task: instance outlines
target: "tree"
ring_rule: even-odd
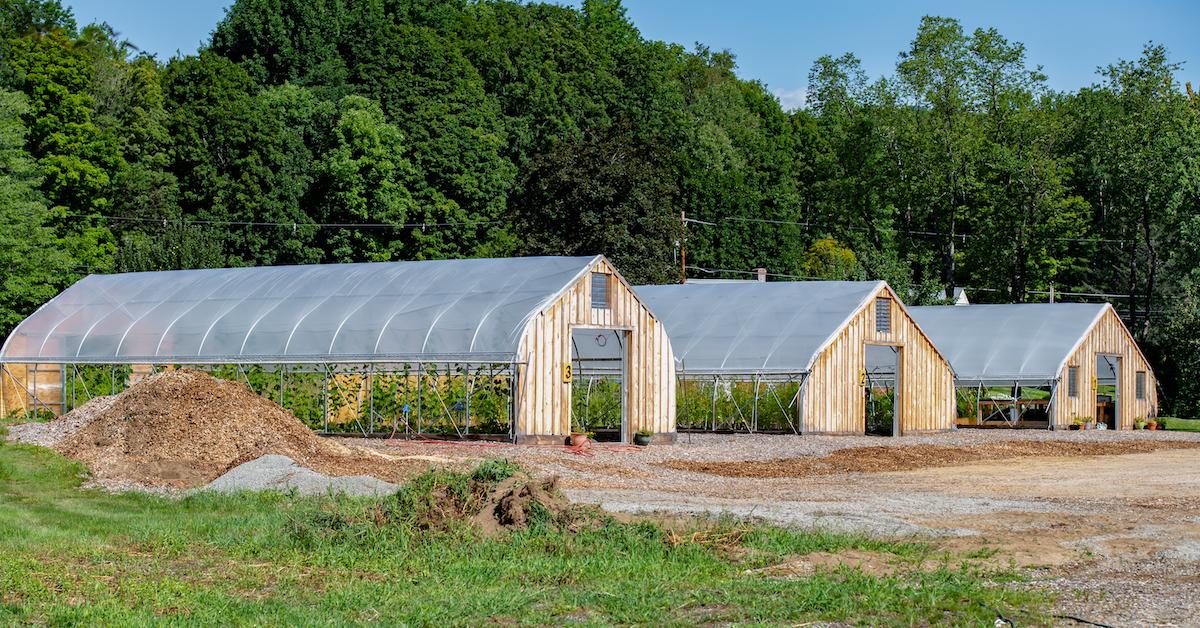
[[[112,177],[124,167],[115,138],[98,128],[93,118],[94,100],[89,92],[94,68],[86,52],[76,47],[67,32],[55,29],[45,34],[30,34],[11,42],[8,64],[14,74],[16,88],[25,93],[29,104],[24,120],[28,130],[27,147],[36,160],[42,175],[41,189],[53,208],[51,223],[70,254],[83,268],[105,270],[111,267],[115,244],[105,216],[111,208],[110,189]]]
[[[348,96],[339,102],[337,120],[332,131],[331,147],[316,166],[316,207],[320,208],[320,220],[325,223],[342,224],[364,223],[397,225],[396,230],[340,228],[323,232],[323,250],[327,261],[384,261],[396,259],[418,259],[426,253],[417,249],[410,235],[421,229],[403,226],[416,206],[405,184],[416,179],[416,171],[405,155],[402,135],[395,126],[387,123],[379,104],[359,96]]]
[[[922,19],[909,50],[903,53],[897,68],[898,77],[916,106],[925,112],[915,118],[923,136],[921,161],[925,176],[933,188],[924,210],[930,217],[929,223],[945,234],[942,280],[947,292],[956,285],[957,239],[959,212],[966,204],[975,184],[974,159],[977,137],[977,119],[969,112],[970,98],[968,78],[970,43],[956,19],[927,16]]]
[[[578,142],[565,143],[532,161],[528,172],[512,202],[517,222],[515,228],[525,254],[608,255],[631,282],[640,283],[678,281],[679,274],[670,252],[682,234],[674,197],[677,192],[664,165],[664,157],[655,147],[635,142],[625,133],[615,132],[607,136],[586,138]]]
[[[71,11],[58,0],[0,0],[0,33],[5,39],[18,37],[33,33],[45,34],[53,30],[63,30],[72,34],[77,26]]]
[[[287,86],[261,93],[244,69],[223,58],[206,52],[199,56],[175,60],[165,69],[164,81],[172,145],[172,172],[179,181],[181,213],[186,220],[200,221],[223,242],[224,265],[299,263],[319,261],[322,252],[315,246],[314,219],[302,204],[313,178],[315,139],[321,136],[314,121],[330,117],[334,107],[303,87]],[[185,230],[172,233],[179,238],[188,236]],[[179,243],[179,251],[188,250],[188,243]]]
[[[15,92],[0,90],[0,225],[0,268],[5,269],[0,284],[0,338],[6,337],[17,323],[64,287],[64,280],[70,270],[70,259],[63,251],[60,243],[46,223],[49,214],[45,201],[38,190],[39,178],[38,170],[31,157],[25,150],[25,130],[22,121],[28,111],[24,96]]]
[[[826,280],[850,280],[856,278],[859,272],[858,261],[853,251],[832,238],[820,238],[805,252],[804,263],[802,268],[805,276],[810,278]]]

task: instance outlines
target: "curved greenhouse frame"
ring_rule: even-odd
[[[144,372],[177,366],[199,366],[240,379],[286,404],[291,382],[308,378],[310,406],[320,403],[318,428],[329,430],[341,424],[366,433],[382,428],[422,433],[434,417],[444,430],[463,435],[471,433],[486,390],[494,414],[485,421],[515,438],[568,435],[571,430],[570,381],[561,381],[562,365],[572,362],[571,340],[574,329],[610,329],[630,336],[636,347],[660,346],[653,355],[632,350],[615,361],[638,367],[637,387],[629,386],[625,432],[646,428],[665,435],[673,432],[673,393],[662,401],[646,402],[646,396],[660,392],[659,381],[673,379],[673,362],[659,325],[605,258],[597,256],[506,258],[190,270],[87,276],[48,302],[17,326],[0,350],[8,384],[36,404],[61,413],[108,383],[106,392],[117,392],[118,369],[122,386]],[[613,303],[587,304],[593,280],[605,282]],[[57,378],[57,402],[48,404],[41,389]],[[96,374],[98,368],[108,368],[108,378]]]

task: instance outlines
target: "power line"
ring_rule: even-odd
[[[847,225],[830,225],[821,223],[737,217],[722,217],[717,220],[723,222],[730,221],[801,226],[806,227],[819,227],[829,229],[841,229],[870,232],[872,228]],[[1128,239],[1085,238],[1060,238],[1045,238],[1056,241],[1083,243],[1110,243],[1125,244],[1135,241]],[[937,237],[946,237],[950,234],[939,232],[901,229],[892,227],[876,227],[875,231]],[[965,242],[969,238],[990,237],[977,234],[953,234],[952,238]],[[689,219],[688,222],[717,226],[713,223]]]
[[[689,270],[693,270],[713,275],[725,273],[732,274],[738,274],[759,275],[758,271],[751,271],[731,269],[711,269],[693,266],[688,266]],[[791,279],[824,281],[826,278],[779,273],[768,272],[764,274],[769,277],[775,277]]]

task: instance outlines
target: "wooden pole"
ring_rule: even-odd
[[[680,284],[686,283],[686,238],[687,230],[686,213],[681,210],[681,228],[680,247],[681,273]]]

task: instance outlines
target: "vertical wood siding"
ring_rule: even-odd
[[[866,368],[866,344],[900,346],[898,388],[901,433],[918,433],[951,429],[955,416],[955,393],[952,369],[913,321],[890,287],[884,286],[857,311],[836,337],[817,357],[803,392],[801,408],[804,433],[864,433],[866,406],[859,374]],[[875,331],[875,296],[891,300],[891,331],[886,333]]]
[[[1107,306],[1103,314],[1069,358],[1059,375],[1059,384],[1053,396],[1051,413],[1056,427],[1064,428],[1070,425],[1076,416],[1096,418],[1096,388],[1095,383],[1097,353],[1120,356],[1118,416],[1120,429],[1131,429],[1137,417],[1155,416],[1157,412],[1157,385],[1153,371],[1126,327],[1111,306]],[[1069,397],[1067,387],[1067,369],[1072,366],[1078,366],[1079,397]],[[1145,399],[1136,400],[1136,371],[1146,372]]]
[[[48,410],[57,415],[62,413],[64,401],[64,377],[63,366],[56,364],[7,364],[0,367],[0,417],[24,413],[33,408]]]
[[[671,433],[675,431],[675,371],[673,354],[663,326],[640,302],[631,288],[607,261],[601,259],[584,276],[555,302],[538,314],[521,343],[520,355],[524,364],[518,368],[519,378],[516,406],[516,435],[566,435],[570,433],[571,385],[563,382],[563,366],[571,360],[571,331],[577,327],[603,327],[628,330],[626,365],[626,414],[628,421],[627,440],[636,430],[647,429],[655,433]],[[610,309],[597,309],[591,307],[591,271],[612,275]]]

